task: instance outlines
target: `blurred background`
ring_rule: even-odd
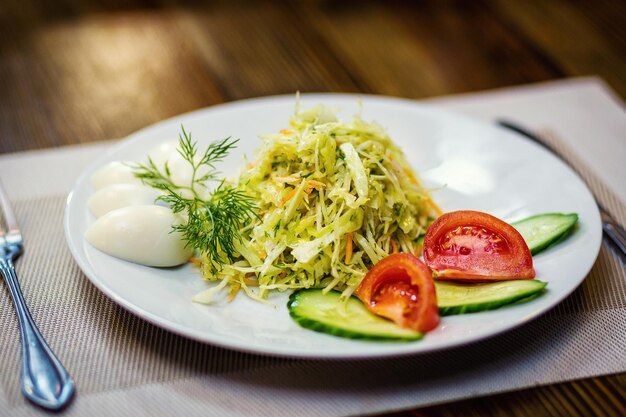
[[[259,96],[300,92],[355,92],[398,96],[418,99],[577,76],[599,75],[620,95],[626,98],[626,2],[610,0],[584,1],[521,1],[493,0],[457,1],[267,1],[75,0],[2,0],[0,8],[0,153],[122,137],[138,129],[168,117],[221,102]]]

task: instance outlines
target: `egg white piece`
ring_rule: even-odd
[[[148,156],[159,169],[161,169],[164,167],[165,163],[173,159],[178,158],[182,159],[177,149],[180,141],[174,140],[161,143],[153,148],[148,152]]]
[[[85,238],[90,244],[101,251],[113,256],[132,262],[148,266],[163,267],[169,267],[179,265],[186,262],[192,255],[193,250],[186,248],[181,233],[172,231],[172,225],[179,224],[183,221],[181,217],[171,212],[170,208],[154,205],[140,205],[120,208],[109,212],[95,221],[86,231]]]
[[[130,161],[112,161],[99,169],[94,173],[91,179],[92,185],[95,190],[99,190],[110,185],[117,184],[141,184],[140,180],[134,176],[134,172],[131,166],[134,163]]]
[[[148,155],[157,168],[162,172],[165,172],[165,164],[167,163],[168,169],[170,173],[170,179],[173,184],[180,186],[188,186],[192,183],[193,169],[189,161],[185,160],[178,151],[179,141],[168,141],[160,144],[151,149]],[[208,172],[209,168],[203,164],[196,173],[196,178],[200,178]],[[208,189],[201,187],[196,187],[196,192],[200,193],[200,197],[205,198],[208,194]],[[183,197],[188,198],[194,197],[189,190],[182,189],[180,192]],[[194,162],[199,162],[203,155],[197,155]]]
[[[88,207],[94,216],[98,218],[111,211],[122,207],[154,204],[157,197],[163,194],[160,191],[141,184],[113,184],[98,190],[89,198],[87,203]]]

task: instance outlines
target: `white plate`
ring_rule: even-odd
[[[340,109],[340,117],[345,120],[358,111],[360,97],[363,119],[376,121],[387,128],[391,136],[404,150],[412,166],[417,169],[426,184],[440,190],[435,192],[435,197],[445,211],[468,209],[484,211],[509,221],[544,212],[577,212],[580,217],[580,228],[563,243],[535,257],[536,278],[549,283],[547,293],[530,302],[493,311],[442,318],[440,326],[420,341],[412,343],[389,343],[354,341],[330,336],[303,329],[290,319],[286,307],[287,294],[272,295],[269,304],[261,304],[240,296],[230,304],[210,306],[191,303],[191,296],[208,287],[196,271],[187,266],[173,269],[159,269],[141,266],[113,258],[94,249],[82,238],[88,226],[94,220],[85,205],[91,193],[90,178],[96,169],[112,160],[143,160],[150,149],[160,142],[177,138],[182,124],[201,145],[229,136],[240,138],[239,148],[228,157],[221,167],[226,176],[235,176],[244,154],[251,158],[259,145],[258,134],[277,131],[285,126],[294,111],[294,96],[280,96],[240,101],[204,109],[161,122],[131,135],[96,161],[81,175],[68,199],[65,218],[65,232],[72,254],[88,278],[111,299],[140,317],[163,328],[197,340],[244,351],[283,356],[326,358],[355,357],[377,357],[428,352],[465,344],[498,334],[532,320],[561,301],[582,282],[596,259],[601,244],[601,225],[598,210],[590,192],[574,172],[542,148],[505,130],[471,119],[405,100],[384,97],[331,94],[301,95],[302,107],[321,103]]]

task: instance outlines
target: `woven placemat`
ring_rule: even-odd
[[[79,390],[76,402],[66,413],[80,415],[86,411],[83,407],[103,394],[127,396],[126,412],[116,411],[116,415],[147,415],[177,399],[183,402],[175,407],[189,415],[203,415],[217,403],[219,413],[290,416],[296,405],[305,409],[300,415],[340,415],[338,403],[349,413],[367,412],[366,402],[384,401],[397,407],[436,402],[603,374],[626,371],[626,331],[626,279],[623,263],[608,245],[604,244],[597,262],[584,283],[560,305],[535,321],[498,337],[464,347],[432,354],[391,359],[348,361],[315,361],[280,359],[242,353],[195,342],[153,326],[116,305],[95,288],[76,266],[64,242],[62,220],[65,198],[61,196],[16,202],[15,208],[23,226],[28,252],[16,263],[23,290],[36,322],[75,379]],[[4,327],[0,340],[3,359],[0,363],[0,387],[4,396],[0,409],[11,413],[37,411],[26,403],[18,389],[20,346],[16,321],[7,289],[0,292],[0,321]],[[110,415],[119,402],[114,399],[108,407],[98,406],[89,412],[94,415]],[[186,403],[177,395],[197,393],[192,402]],[[252,394],[260,392],[271,395],[272,400]],[[152,398],[147,392],[161,392],[161,397]],[[283,400],[292,403],[287,409],[282,407]],[[215,384],[219,385],[219,395],[214,394]]]
[[[44,335],[77,382],[77,395],[73,403],[60,414],[71,416],[145,416],[168,415],[203,416],[329,416],[360,415],[427,405],[576,379],[626,371],[626,275],[624,261],[609,243],[604,242],[595,265],[581,286],[564,301],[541,317],[514,330],[474,344],[430,354],[373,360],[317,361],[274,358],[237,352],[193,341],[153,326],[116,305],[93,286],[76,265],[66,245],[62,224],[66,197],[64,193],[52,192],[46,194],[34,193],[12,200],[27,242],[26,251],[16,264],[22,287],[33,316]],[[6,285],[0,289],[0,416],[27,416],[48,414],[25,401],[19,390],[20,344],[15,316]],[[569,150],[554,134],[545,137],[568,158],[601,202],[622,224],[626,224],[626,208]],[[64,153],[55,163],[72,166],[92,148]]]

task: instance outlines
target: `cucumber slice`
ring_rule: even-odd
[[[511,224],[520,232],[527,244],[532,254],[535,255],[543,250],[555,245],[561,241],[571,232],[578,220],[578,215],[575,213],[568,214],[558,213],[548,213],[533,216]]]
[[[439,311],[442,316],[468,313],[491,310],[520,301],[525,301],[540,295],[547,283],[533,279],[526,279],[522,280],[511,280],[488,283],[466,283],[435,281]]]
[[[291,294],[287,305],[290,316],[302,327],[312,330],[346,338],[376,341],[414,341],[422,338],[423,334],[410,329],[400,327],[392,322],[373,314],[365,307],[361,301],[354,297],[345,300],[341,299],[340,293],[333,291],[325,293],[318,289],[306,289],[296,291]]]

